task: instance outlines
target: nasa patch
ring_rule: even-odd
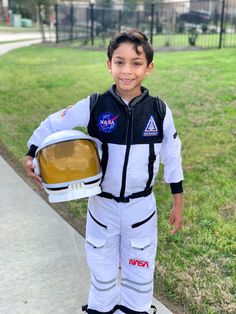
[[[114,131],[117,127],[117,119],[118,119],[120,115],[113,115],[115,114],[108,112],[104,112],[106,113],[102,113],[99,117],[97,123],[99,131],[106,133],[110,133]]]
[[[159,133],[156,123],[152,115],[151,115],[144,131],[143,132],[143,136],[147,137],[148,136],[157,136]]]

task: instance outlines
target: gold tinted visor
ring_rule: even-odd
[[[48,184],[57,184],[81,180],[90,177],[97,176],[101,171],[97,148],[93,142],[89,140],[82,139],[70,140],[63,142],[53,144],[45,147],[40,150],[37,154],[37,158],[39,163],[42,181]]]

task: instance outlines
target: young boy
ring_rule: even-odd
[[[167,105],[158,98],[150,96],[147,89],[141,86],[143,79],[151,73],[154,66],[153,61],[153,49],[145,35],[137,31],[128,31],[115,34],[109,43],[107,65],[115,83],[109,90],[94,100],[94,96],[81,100],[72,107],[60,111],[51,115],[35,130],[28,143],[30,149],[25,158],[25,165],[28,175],[41,185],[41,179],[34,174],[32,160],[37,148],[48,135],[59,130],[72,129],[78,126],[87,127],[89,135],[99,139],[102,143],[103,154],[102,159],[103,177],[101,185],[102,193],[89,198],[86,231],[86,255],[91,274],[91,283],[88,306],[84,308],[87,313],[144,313],[148,313],[151,306],[157,241],[157,221],[156,204],[152,189],[158,171],[160,159],[164,164],[164,180],[170,184],[173,197],[173,206],[171,210],[169,222],[175,227],[170,233],[174,234],[181,228],[182,220],[182,183],[183,177],[180,153],[181,144],[175,129],[171,113]],[[121,282],[119,286],[117,279],[119,265],[121,269]]]

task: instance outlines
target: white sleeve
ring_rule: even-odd
[[[166,114],[164,119],[163,128],[163,132],[164,136],[161,148],[160,154],[161,160],[164,165],[164,180],[168,183],[177,183],[183,180],[182,160],[181,157],[181,142],[177,134],[174,124],[171,112],[168,106],[166,106]]]
[[[55,132],[63,130],[69,130],[79,126],[83,127],[87,127],[89,121],[90,115],[90,96],[78,102],[74,105],[61,110],[52,114],[45,119],[33,133],[28,142],[27,145],[29,148],[32,144],[38,147],[46,137]]]

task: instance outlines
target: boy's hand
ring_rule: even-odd
[[[169,221],[170,225],[172,225],[175,227],[169,232],[173,235],[176,234],[178,230],[182,227],[183,218],[182,201],[182,193],[177,193],[179,194],[173,194],[173,206],[170,213]]]
[[[43,188],[42,181],[40,177],[41,176],[36,175],[34,171],[35,166],[33,164],[33,158],[30,156],[25,156],[24,161],[24,166],[27,174],[30,178],[34,180],[37,185],[41,188]]]

